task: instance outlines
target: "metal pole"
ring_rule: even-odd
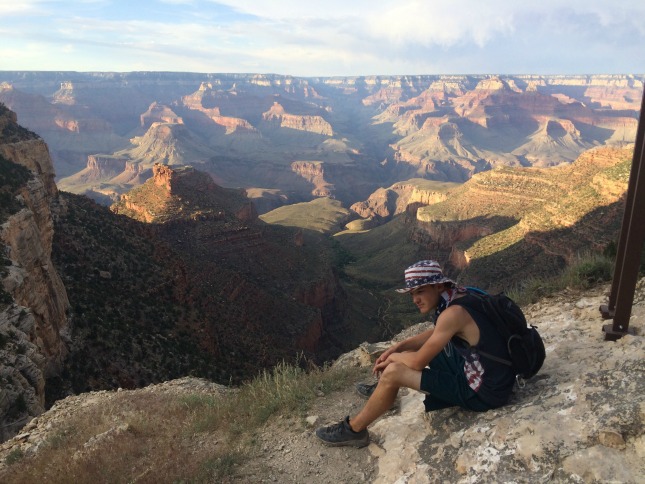
[[[615,271],[608,305],[601,306],[600,311],[605,319],[613,319],[613,324],[603,326],[606,340],[615,340],[629,333],[633,333],[633,329],[629,329],[629,322],[640,265],[641,253],[645,239],[645,224],[643,213],[645,209],[645,170],[641,168],[645,165],[645,92],[644,92],[634,151],[624,215],[619,240]]]
[[[618,241],[614,273],[609,300],[607,306],[601,306],[601,311],[604,319],[613,319],[618,292],[619,283],[622,278],[623,271],[625,266],[625,249],[628,237],[629,222],[632,217],[632,212],[634,208],[634,198],[636,181],[640,165],[638,161],[642,157],[645,132],[642,125],[645,124],[639,120],[635,145],[629,179],[621,230]],[[645,91],[640,112],[645,114]]]

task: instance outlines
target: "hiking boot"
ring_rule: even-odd
[[[355,387],[357,392],[362,396],[366,398],[369,398],[373,393],[376,388],[378,382],[372,383],[373,384],[368,383],[360,382],[362,383],[357,383]]]
[[[369,444],[369,434],[366,428],[359,432],[354,432],[349,425],[349,415],[345,419],[336,424],[325,427],[321,427],[316,430],[316,436],[327,445],[332,446],[352,446],[360,448]]]

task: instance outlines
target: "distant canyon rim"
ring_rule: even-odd
[[[645,75],[450,75],[305,78],[285,75],[251,74],[26,72],[0,72],[0,101],[17,113],[19,122],[44,138],[51,153],[60,189],[88,195],[101,203],[112,204],[124,193],[151,177],[153,164],[190,165],[209,173],[221,186],[245,188],[261,214],[282,205],[324,197],[337,198],[347,207],[367,199],[374,191],[413,178],[462,183],[477,173],[501,166],[547,167],[571,162],[587,149],[604,145],[620,146],[634,141]]]

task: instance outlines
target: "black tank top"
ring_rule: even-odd
[[[464,370],[471,386],[482,400],[495,407],[503,405],[508,401],[514,385],[515,379],[514,371],[508,366],[477,354],[477,350],[496,356],[503,359],[510,360],[506,344],[493,325],[486,314],[478,310],[478,300],[468,294],[452,301],[450,305],[459,305],[466,309],[479,328],[480,338],[477,346],[471,347],[468,342],[458,337],[453,337],[452,341],[454,345],[466,361]],[[479,373],[476,378],[472,376],[473,371]]]

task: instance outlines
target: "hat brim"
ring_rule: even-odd
[[[448,283],[452,283],[453,285],[457,285],[456,284],[452,279],[446,278],[444,278],[438,281],[426,283],[415,286],[414,287],[406,288],[395,289],[396,292],[401,293],[408,293],[414,290],[424,286],[441,284]]]

